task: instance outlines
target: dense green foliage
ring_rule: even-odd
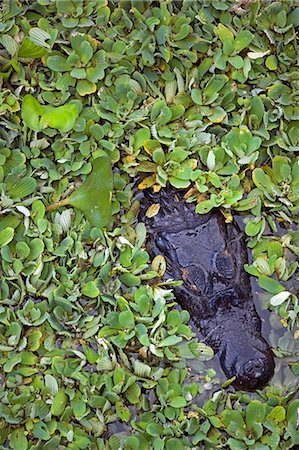
[[[299,444],[298,412],[299,400],[294,397],[298,384],[298,299],[295,280],[298,276],[299,234],[297,230],[299,205],[299,166],[298,45],[299,7],[296,0],[263,2],[252,0],[168,0],[164,1],[120,0],[4,0],[0,25],[0,117],[0,185],[1,189],[0,244],[1,257],[0,316],[0,448],[45,450],[66,449],[209,449],[254,450],[287,449]],[[160,282],[166,263],[159,255],[152,263],[144,247],[146,236],[145,225],[136,221],[139,204],[134,198],[137,189],[163,189],[169,181],[173,187],[186,189],[186,201],[195,202],[198,214],[220,207],[229,222],[234,212],[244,216],[245,231],[254,260],[245,269],[256,278],[263,291],[264,306],[273,312],[271,323],[289,327],[280,339],[272,338],[277,357],[288,357],[290,378],[281,378],[280,363],[272,385],[259,393],[246,394],[235,391],[212,366],[213,351],[195,337],[186,311],[177,310],[170,284]],[[160,205],[153,205],[148,214],[156,214]]]

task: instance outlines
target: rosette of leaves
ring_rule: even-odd
[[[5,216],[1,215],[0,222],[0,229],[2,230],[6,227],[14,229],[16,228],[20,221],[16,214],[16,209],[23,213],[26,216],[30,215],[28,209],[22,206],[20,201],[32,194],[36,190],[37,184],[36,180],[26,168],[25,164],[26,160],[25,154],[17,148],[12,150],[5,147],[0,150],[0,185],[1,193],[0,202],[1,206],[6,213],[13,211],[14,215],[6,214]],[[0,245],[5,245],[1,239],[0,241]]]
[[[83,34],[71,35],[70,40],[71,48],[63,47],[67,55],[60,53],[48,56],[46,63],[49,69],[62,75],[58,76],[55,85],[57,90],[66,90],[72,87],[76,87],[77,92],[82,96],[94,93],[97,88],[96,82],[104,78],[107,65],[105,58],[105,50],[97,50],[98,42]]]
[[[47,50],[44,48],[32,42],[30,38],[26,36],[21,43],[20,43],[9,34],[3,34],[0,38],[0,43],[2,47],[0,47],[0,75],[4,80],[8,80],[11,75],[13,71],[17,73],[20,78],[25,79],[25,74],[23,64],[26,65],[27,60],[35,59],[43,57],[47,54]]]
[[[65,28],[70,29],[77,27],[83,28],[94,26],[94,22],[91,17],[96,14],[101,5],[101,3],[96,0],[89,0],[87,3],[83,0],[76,0],[75,2],[71,0],[56,0],[56,4],[58,15],[62,23]]]
[[[251,67],[250,61],[248,57],[244,57],[239,54],[249,46],[255,36],[249,30],[239,30],[236,34],[227,26],[220,23],[217,28],[217,33],[222,43],[222,48],[217,48],[214,55],[214,59],[215,67],[220,70],[227,70],[227,62],[233,68],[232,73],[232,78],[242,83],[246,81]]]
[[[238,128],[234,126],[231,131],[224,137],[222,141],[222,145],[227,154],[239,165],[249,165],[254,163],[258,159],[259,155],[259,150],[262,141],[260,137],[256,136],[253,136],[249,129],[243,125]]]
[[[208,80],[203,86],[195,87],[191,88],[191,97],[194,103],[200,106],[199,111],[202,116],[207,118],[207,120],[215,124],[222,123],[227,123],[227,114],[235,109],[235,93],[232,84],[229,79],[225,74],[217,74]]]
[[[114,124],[120,121],[126,123],[122,127],[126,126],[128,121],[133,122],[133,123],[144,119],[148,114],[147,109],[138,108],[139,106],[146,97],[145,86],[141,85],[142,80],[138,81],[126,74],[118,76],[113,82],[112,85],[102,90],[99,95],[99,103],[95,105],[98,116],[103,119]]]
[[[277,155],[272,160],[272,167],[268,166],[254,169],[252,176],[252,180],[257,188],[265,206],[271,210],[283,216],[284,213],[291,218],[297,216],[299,207],[299,158],[289,158],[285,156]]]
[[[188,158],[191,152],[181,147],[174,147],[172,150],[164,148],[157,140],[152,139],[144,139],[144,147],[147,152],[151,154],[153,163],[149,162],[141,163],[137,166],[137,170],[142,172],[145,171],[154,173],[146,178],[139,184],[139,189],[145,189],[152,186],[156,183],[165,187],[168,180],[171,185],[177,188],[186,188],[190,186],[192,182],[200,179],[204,184],[204,181],[201,177],[202,171],[197,168],[198,161],[193,158]],[[146,130],[142,130],[142,134],[146,137]],[[141,136],[141,130],[135,134]]]

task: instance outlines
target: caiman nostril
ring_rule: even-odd
[[[257,359],[253,360],[250,360],[244,364],[243,369],[245,377],[246,376],[256,378],[256,379],[260,377],[263,373],[265,369],[265,363],[266,362],[261,359]]]

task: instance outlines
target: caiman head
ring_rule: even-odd
[[[253,302],[243,302],[236,297],[234,298],[226,299],[226,303],[218,304],[216,313],[212,320],[209,321],[208,328],[208,343],[217,351],[223,371],[228,378],[237,377],[233,383],[236,388],[248,391],[252,391],[264,387],[273,376],[275,366],[273,353],[267,341],[262,337],[261,330],[261,322],[254,305]]]
[[[274,372],[274,359],[273,354],[267,342],[260,336],[253,335],[246,332],[241,340],[238,332],[235,337],[231,335],[230,340],[223,345],[223,349],[219,355],[222,368],[228,378],[235,376],[237,377],[233,384],[236,388],[248,391],[252,391],[264,387],[272,377]]]

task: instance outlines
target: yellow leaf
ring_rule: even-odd
[[[146,212],[146,216],[149,218],[151,218],[158,214],[158,213],[160,209],[160,204],[156,203],[158,204],[153,204],[148,208]]]
[[[138,189],[142,190],[145,189],[146,189],[152,186],[153,186],[156,181],[156,175],[154,174],[147,177],[140,183],[139,182]]]

